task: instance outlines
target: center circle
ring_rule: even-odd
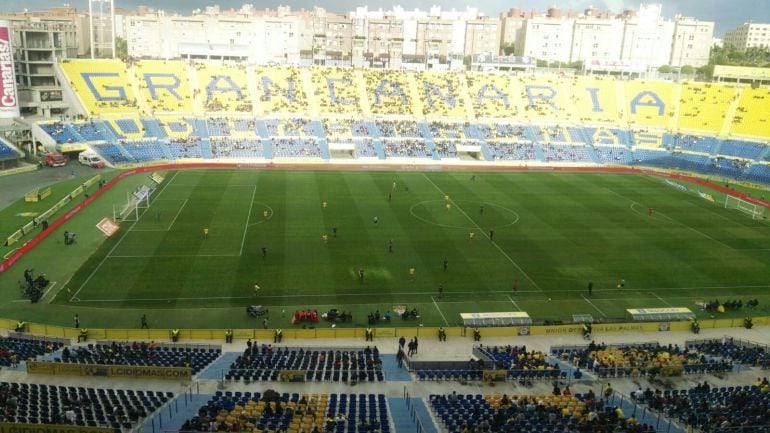
[[[423,222],[440,227],[472,230],[479,229],[497,229],[514,225],[519,221],[520,217],[516,211],[498,204],[480,201],[466,200],[454,200],[450,201],[438,199],[418,202],[410,207],[410,213],[417,219]]]

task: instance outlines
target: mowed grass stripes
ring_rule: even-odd
[[[667,186],[661,179],[636,175],[575,173],[477,173],[474,181],[466,172],[261,171],[219,170],[178,170],[160,189],[149,208],[136,223],[125,223],[116,236],[106,241],[74,276],[54,302],[87,307],[177,309],[170,317],[199,308],[223,308],[222,318],[215,315],[210,326],[232,324],[231,308],[259,303],[280,310],[337,308],[354,312],[355,324],[362,324],[368,312],[404,305],[421,308],[425,324],[458,324],[460,312],[526,310],[536,319],[568,320],[572,314],[590,314],[598,318],[622,318],[626,308],[684,306],[695,310],[699,299],[768,298],[770,235],[768,224]],[[594,295],[589,297],[585,288],[589,280],[594,282]],[[255,298],[254,283],[263,289]],[[364,270],[363,282],[358,279],[358,269]]]

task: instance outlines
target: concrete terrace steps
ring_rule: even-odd
[[[200,380],[221,380],[232,364],[242,353],[240,352],[223,352],[218,358],[198,374],[197,377]]]
[[[184,394],[178,395],[166,405],[162,406],[157,412],[147,418],[139,431],[150,432],[168,432],[179,431],[185,421],[191,419],[197,415],[200,408],[206,404],[214,396],[209,394],[194,394],[185,398]]]
[[[393,397],[387,399],[391,417],[394,424],[395,433],[413,433],[417,431],[417,421],[418,419],[422,427],[422,433],[440,433],[422,398],[409,398],[409,406],[407,403],[407,398],[401,397]]]
[[[607,404],[610,406],[618,406],[623,412],[626,418],[630,418],[632,415],[636,417],[639,423],[651,425],[658,431],[663,431],[669,433],[686,433],[685,429],[663,415],[652,411],[642,405],[637,405],[628,397],[618,393],[613,393]]]
[[[400,368],[398,367],[396,355],[390,354],[381,355],[383,373],[385,381],[412,381],[413,377],[406,368]]]

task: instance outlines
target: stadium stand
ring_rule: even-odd
[[[519,116],[521,108],[521,104],[517,104],[518,99],[512,97],[511,84],[509,76],[500,74],[467,73],[466,77],[470,100],[477,119],[494,118],[513,118]]]
[[[55,357],[55,362],[91,364],[129,365],[171,367],[190,367],[195,375],[216,359],[222,353],[221,348],[182,346],[160,344],[153,342],[143,342],[123,343],[113,342],[109,344],[88,344],[87,346],[65,347],[60,356]]]
[[[119,144],[125,151],[131,160],[139,162],[158,160],[170,159],[170,156],[164,151],[163,144],[164,143],[151,139],[133,141],[129,140],[120,140]],[[103,148],[99,148],[100,152]]]
[[[682,83],[681,88],[681,95],[679,103],[678,129],[704,131],[714,134],[719,134],[725,122],[730,105],[736,97],[736,90],[734,86],[705,83]]]
[[[417,139],[388,139],[383,140],[383,144],[386,156],[390,158],[394,157],[417,158],[432,158],[433,154],[424,141]]]
[[[92,427],[106,426],[117,430],[134,428],[139,421],[156,411],[174,396],[171,392],[100,389],[81,387],[5,382],[0,382],[0,409],[4,413],[3,422],[42,424],[69,424]]]
[[[97,141],[106,140],[107,138],[103,132],[102,134],[103,129],[100,130],[101,122],[89,121],[91,122],[79,123],[74,123],[70,125],[71,129],[77,136],[82,139],[77,141]]]
[[[201,138],[195,137],[191,137],[187,139],[173,139],[169,140],[167,147],[172,159],[183,159],[190,158],[197,159],[202,158]],[[158,148],[163,152],[163,147],[161,143]]]
[[[23,333],[18,336],[6,337],[0,338],[0,366],[6,367],[11,366],[14,360],[17,362],[29,359],[34,359],[42,355],[53,352],[64,346],[63,342],[54,340],[31,339],[23,336]]]
[[[770,149],[766,144],[745,141],[743,140],[737,140],[730,139],[721,141],[721,145],[719,148],[719,155],[732,156],[746,159],[759,160],[762,155]]]
[[[655,432],[653,426],[639,423],[633,416],[626,417],[617,407],[605,408],[604,401],[597,398],[592,393],[569,395],[504,395],[458,394],[454,392],[447,395],[433,394],[429,396],[431,408],[448,432],[455,433],[467,431],[520,432],[533,433],[623,431],[629,433],[640,433]]]
[[[525,127],[522,125],[500,124],[495,123],[491,124],[483,124],[478,126],[481,137],[486,140],[517,140],[525,138]]]
[[[575,76],[565,86],[570,95],[570,101],[574,106],[577,113],[577,119],[581,122],[587,124],[603,124],[626,125],[626,112],[618,104],[616,80],[599,76]]]
[[[489,141],[487,143],[493,155],[493,160],[535,160],[535,150],[532,144],[527,142],[512,143],[508,142],[503,142]]]
[[[264,152],[261,139],[247,138],[239,138],[217,137],[211,139],[211,145],[214,158],[264,158]]]
[[[448,158],[458,158],[457,145],[461,142],[456,140],[438,140],[434,141],[436,153],[437,153],[441,159]]]
[[[622,345],[608,345],[592,343],[588,346],[558,347],[551,348],[552,355],[572,364],[594,372],[601,378],[612,377],[635,377],[678,376],[684,374],[695,374],[711,372],[729,372],[733,370],[733,364],[727,361],[711,359],[675,345],[664,346],[656,343],[649,343]]]
[[[461,139],[465,140],[470,139],[478,139],[478,136],[476,132],[472,130],[471,125],[467,123],[464,124],[434,121],[427,124],[430,134],[433,138],[438,140],[443,139]]]
[[[132,68],[133,74],[132,78],[138,83],[140,94],[153,113],[193,113],[192,93],[186,64],[182,62],[155,60],[143,60],[134,63]]]
[[[673,92],[673,84],[668,82],[637,80],[624,81],[626,103],[628,107],[627,117],[629,124],[666,130],[671,128],[674,109]]]
[[[368,347],[362,350],[332,349],[310,350],[290,348],[276,348],[266,345],[259,347],[255,345],[246,349],[231,365],[225,376],[227,380],[238,380],[243,379],[248,381],[269,380],[275,381],[280,379],[280,373],[285,370],[300,371],[305,377],[307,381],[329,381],[351,383],[366,381],[380,381],[384,380],[379,352],[376,347],[372,349]]]
[[[763,164],[752,164],[745,170],[742,176],[746,180],[758,182],[763,183],[770,183],[770,166]]]
[[[589,152],[589,148],[585,146],[552,144],[542,146],[547,162],[594,162]]]
[[[562,77],[554,76],[542,76],[537,75],[529,77],[518,77],[517,80],[520,87],[523,91],[521,98],[526,104],[523,117],[530,122],[538,122],[543,121],[564,123],[575,122],[575,117],[572,104],[569,97],[568,88]]]
[[[389,138],[425,138],[421,129],[417,122],[409,120],[398,121],[382,120],[375,123],[382,137]]]
[[[265,115],[276,113],[302,115],[308,114],[308,98],[298,67],[256,67],[257,96],[256,98],[260,114]]]
[[[51,123],[40,123],[39,125],[50,137],[54,139],[57,144],[71,143],[80,141],[80,138],[71,130],[70,125],[60,122],[55,122]],[[1,143],[2,147],[11,149]]]
[[[272,137],[270,140],[272,146],[273,154],[277,157],[291,158],[296,157],[321,157],[321,153],[319,145],[314,138],[301,138],[297,137],[285,138],[280,138]]]
[[[15,156],[19,154],[12,148],[7,145],[1,141],[0,142],[0,158],[6,158],[4,157]]]
[[[310,69],[314,97],[320,114],[362,114],[361,96],[359,91],[363,84],[360,80],[360,74],[356,74],[354,69],[348,68],[336,67],[332,68],[314,68]]]
[[[767,90],[717,83],[682,83],[636,80],[619,81],[610,77],[585,76],[507,75],[477,72],[461,75],[438,71],[419,72],[335,67],[309,68],[266,66],[253,67],[221,63],[189,63],[178,61],[63,61],[61,66],[88,112],[102,117],[75,122],[42,122],[40,126],[58,144],[87,141],[111,163],[125,163],[188,158],[259,158],[317,156],[330,159],[328,144],[355,151],[354,157],[395,157],[456,158],[458,145],[480,145],[487,161],[518,161],[650,165],[654,167],[673,168],[764,183],[768,178],[765,165],[770,149],[766,143],[737,137],[717,138],[723,133],[762,138],[770,137],[763,114],[770,98]],[[257,102],[256,117],[213,116],[200,118],[202,112],[251,113],[250,101]],[[246,140],[218,140],[212,145],[208,137],[238,137]],[[131,89],[138,89],[142,97],[138,105]],[[255,84],[249,88],[248,78],[253,72]],[[343,117],[365,115],[366,121]],[[150,116],[147,111],[167,114]],[[337,158],[351,153],[339,152]]]
[[[104,119],[104,123],[108,131],[112,133],[117,139],[127,139],[136,140],[144,138],[147,138],[146,132],[147,132],[139,117],[134,115],[121,115],[120,117],[114,118],[108,118]]]
[[[195,94],[202,97],[205,112],[230,112],[251,113],[253,108],[250,92],[248,90],[248,82],[245,65],[216,62],[194,64],[198,86],[195,90]]]
[[[269,136],[282,137],[307,137],[316,136],[316,134],[312,127],[310,119],[295,118],[290,119],[266,119],[265,122]]]
[[[360,137],[369,137],[369,132],[365,122],[354,119],[324,119],[323,125],[326,136],[330,139]]]
[[[413,82],[409,80],[411,75],[402,70],[390,70],[372,69],[368,68],[363,70],[363,75],[367,94],[370,100],[370,107],[372,115],[399,115],[418,116],[418,111],[414,105]]]
[[[128,72],[126,64],[118,60],[100,60],[96,61],[80,60],[64,60],[60,65],[80,99],[87,113],[93,115],[98,115],[112,113],[134,113],[138,108],[137,99],[128,83]]]
[[[459,75],[432,71],[417,72],[415,77],[419,91],[422,108],[422,114],[428,117],[466,117],[464,90],[464,86]]]
[[[664,146],[673,150],[705,153],[709,155],[713,153],[719,143],[717,139],[710,137],[695,136],[678,134],[674,135],[666,134],[664,137]]]
[[[684,423],[705,432],[716,433],[739,431],[749,433],[767,432],[770,425],[767,416],[770,386],[765,378],[759,380],[756,386],[747,386],[711,387],[706,382],[691,389],[655,391],[648,389],[641,393],[636,392],[636,398],[650,407]]]
[[[627,165],[632,163],[633,159],[633,154],[628,148],[620,146],[595,146],[594,149],[599,161],[604,164],[620,164]]]
[[[740,97],[730,129],[731,134],[742,136],[752,136],[766,138],[770,138],[770,122],[766,114],[768,105],[770,104],[770,89],[766,88],[744,88]]]
[[[364,433],[371,432],[390,433],[389,414],[385,396],[381,394],[279,394],[271,389],[262,393],[219,391],[198,411],[198,415],[186,421],[179,432],[200,431],[209,430],[212,423],[218,426],[216,430],[237,431],[281,431],[289,433],[320,431],[342,433]]]
[[[687,341],[686,349],[728,360],[734,363],[765,368],[770,367],[770,354],[766,345],[740,340],[731,339]]]
[[[486,346],[478,348],[480,354],[492,360],[494,363],[493,369],[503,369],[508,370],[508,377],[515,379],[538,378],[558,378],[567,374],[562,373],[558,364],[546,362],[547,353],[537,351],[528,351],[526,346],[509,346]]]

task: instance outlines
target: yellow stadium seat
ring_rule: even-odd
[[[466,117],[465,98],[462,92],[464,86],[461,84],[460,75],[452,73],[432,71],[424,71],[416,73],[415,78],[417,85],[417,91],[419,95],[422,108],[422,115],[429,117],[461,117]]]
[[[318,113],[323,114],[362,114],[362,107],[361,96],[359,93],[362,83],[358,82],[360,74],[356,74],[354,69],[348,68],[335,67],[333,68],[313,68],[311,71],[311,82]]]
[[[612,124],[621,126],[625,123],[624,110],[618,103],[616,79],[596,76],[577,76],[571,78],[566,85],[579,122],[587,124]]]
[[[766,138],[770,138],[770,121],[767,114],[770,110],[770,88],[761,88],[753,89],[748,87],[743,89],[737,108],[732,120],[732,124],[730,130],[731,134]]]
[[[308,114],[309,103],[299,68],[295,67],[257,67],[255,71],[255,100],[259,108],[259,114],[281,113],[286,114]]]
[[[415,98],[413,94],[412,84],[409,79],[409,75],[406,71],[400,70],[374,69],[363,69],[363,75],[366,92],[369,102],[370,109],[373,115],[407,115],[414,116],[418,115],[418,111],[414,105]]]
[[[140,90],[140,95],[153,113],[180,113],[191,114],[193,110],[193,104],[192,95],[186,63],[179,61],[143,60],[132,65],[130,77],[135,80]]]
[[[624,81],[625,99],[628,122],[633,125],[645,126],[662,129],[671,129],[673,117],[675,109],[673,97],[674,84],[669,82],[638,80]]]
[[[198,94],[201,95],[204,110],[208,112],[230,112],[251,113],[253,109],[251,95],[249,91],[246,66],[242,65],[215,63],[204,63],[194,65],[196,72]]]
[[[574,121],[574,110],[569,91],[569,87],[564,78],[557,76],[539,76],[520,77],[518,81],[520,96],[525,104],[524,119],[530,122],[537,122],[546,121],[552,123],[565,123]]]
[[[97,61],[83,60],[70,60],[61,63],[61,68],[79,97],[87,112],[92,115],[101,115],[111,113],[128,113],[137,111],[138,107],[134,92],[129,84],[128,75],[125,64],[117,60],[101,60]]]
[[[737,94],[734,86],[708,83],[684,83],[681,87],[681,95],[679,103],[678,130],[693,131],[703,131],[713,134],[718,134],[721,130],[731,103]]]
[[[509,75],[484,73],[467,73],[466,77],[469,99],[473,107],[474,112],[477,119],[492,118],[499,118],[503,117],[512,118],[519,116],[523,107],[523,102],[518,95],[515,95]]]

